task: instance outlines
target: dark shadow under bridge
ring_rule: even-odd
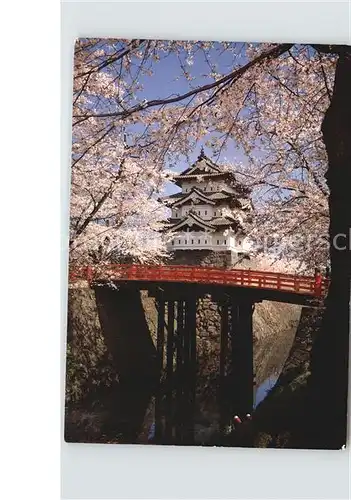
[[[70,270],[70,283],[86,279],[102,298],[101,291],[112,283],[108,294],[112,312],[118,310],[120,328],[118,333],[123,351],[119,350],[121,365],[126,367],[133,363],[140,368],[139,379],[128,387],[137,387],[146,380],[150,380],[148,397],[155,396],[155,443],[189,445],[194,443],[194,407],[196,399],[197,349],[196,316],[199,299],[209,295],[218,306],[220,317],[220,343],[218,396],[220,412],[220,425],[219,434],[223,434],[235,415],[242,417],[252,413],[254,389],[253,342],[252,320],[255,303],[265,300],[285,302],[318,307],[327,290],[328,282],[317,275],[313,277],[245,270],[208,268],[194,268],[190,266],[157,266],[112,265],[98,268],[87,267]],[[137,332],[132,333],[133,315],[133,303],[126,309],[125,298],[134,296],[139,290],[146,290],[155,300],[157,312],[157,329],[156,346],[151,346],[150,341]],[[117,308],[117,301],[125,305]],[[144,343],[147,348],[139,348]],[[125,321],[120,320],[125,316]]]

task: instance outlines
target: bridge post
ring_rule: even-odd
[[[196,299],[190,299],[186,300],[185,305],[184,344],[184,363],[183,368],[184,372],[183,387],[184,394],[183,417],[182,419],[185,426],[183,438],[184,438],[184,444],[192,444],[194,439],[194,423],[193,419],[194,415],[194,409],[196,389]]]
[[[173,368],[174,346],[174,324],[175,316],[174,312],[175,304],[174,300],[169,300],[167,304],[167,332],[166,369],[166,403],[165,426],[165,436],[166,442],[172,442],[173,418]]]
[[[322,277],[319,269],[317,268],[315,269],[314,286],[314,292],[315,296],[319,297],[321,296],[322,288]]]
[[[137,439],[143,424],[145,413],[157,386],[159,368],[156,349],[146,320],[139,289],[126,287],[122,290],[117,290],[107,286],[94,286],[94,292],[101,331],[107,350],[111,356],[113,365],[119,378],[118,387],[115,396],[111,401],[113,408],[112,412],[116,427],[121,427],[122,438],[123,442],[134,443]]]
[[[163,435],[162,414],[162,406],[163,394],[162,381],[163,365],[164,343],[165,317],[165,302],[163,298],[158,300],[158,305],[157,340],[158,372],[159,380],[155,402],[155,439],[156,443],[161,441]]]
[[[195,297],[180,299],[173,298],[169,300],[166,295],[160,293],[157,297],[158,320],[157,327],[157,350],[159,365],[159,387],[156,395],[155,410],[155,443],[172,444],[174,437],[173,432],[174,426],[176,442],[182,444],[194,444],[194,409],[196,386],[196,315],[197,301]],[[174,373],[174,354],[176,358],[176,370]],[[164,370],[166,375],[165,383],[162,381]],[[164,357],[167,361],[164,367]],[[176,333],[174,327],[176,319]]]
[[[183,300],[177,300],[177,315],[176,322],[177,320],[176,339],[176,426],[175,431],[177,443],[181,443],[183,436],[183,388],[185,382],[183,360],[184,362],[184,304]]]
[[[219,371],[220,375],[219,394],[220,420],[220,430],[221,434],[224,432],[225,426],[228,422],[228,402],[227,379],[227,360],[228,352],[229,330],[229,306],[227,301],[223,301],[220,308],[221,318],[220,347],[220,364]]]
[[[253,356],[253,331],[252,327],[253,303],[249,298],[245,300],[233,301],[231,305],[231,323],[230,327],[231,345],[231,373],[232,413],[240,416],[252,412],[253,404],[254,377]]]

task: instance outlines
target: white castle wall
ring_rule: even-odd
[[[248,252],[250,248],[248,241],[241,235],[235,235],[233,230],[225,230],[222,229],[215,232],[199,231],[179,231],[173,239],[168,245],[168,251],[183,250],[196,250],[227,251],[238,253]],[[171,208],[172,218],[181,220],[191,211],[196,214],[205,221],[210,221],[218,217],[225,216],[225,212],[228,207],[227,203],[222,203],[221,206],[215,206],[204,203],[194,205],[190,201],[180,206]],[[205,182],[197,179],[186,181],[182,184],[182,193],[185,197],[195,187],[204,192],[217,192],[223,190],[232,191],[231,187],[226,185],[223,181],[215,181]]]
[[[172,208],[172,218],[180,219],[187,215],[189,212],[191,210],[201,217],[204,220],[209,220],[214,217],[218,217],[222,215],[222,208],[210,205],[201,204],[197,205],[192,205],[189,203],[176,208]]]
[[[189,193],[194,186],[204,192],[208,192],[208,193],[220,191],[224,189],[227,191],[233,192],[233,189],[224,182],[222,181],[209,181],[207,182],[194,180],[182,182],[182,193],[185,194]]]
[[[204,232],[192,232],[179,232],[168,245],[168,250],[197,250],[201,249],[219,251],[223,250],[227,251],[230,250],[238,253],[246,251],[245,239],[241,236],[237,235],[224,235],[222,231],[208,233]]]

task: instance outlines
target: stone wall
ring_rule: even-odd
[[[183,250],[175,250],[167,262],[171,264],[184,265],[213,266],[218,267],[230,267],[235,265],[239,262],[243,261],[247,259],[244,255],[237,255],[229,251],[222,251],[216,252],[209,250],[193,250],[189,251]]]
[[[198,300],[196,321],[197,331],[197,387],[196,391],[197,401],[197,418],[200,422],[208,416],[212,426],[219,423],[218,391],[219,383],[220,349],[220,324],[221,326],[220,312],[217,304],[211,300],[210,295]]]
[[[82,399],[98,388],[112,385],[118,378],[111,354],[108,349],[101,326],[96,302],[95,291],[87,287],[68,290],[68,314],[66,356],[66,403],[76,402]]]
[[[156,350],[148,328],[139,291],[124,289],[120,290],[109,287],[98,287],[94,290],[87,286],[70,290],[68,296],[68,323],[66,369],[65,434],[66,442],[135,442],[157,382],[157,365]]]

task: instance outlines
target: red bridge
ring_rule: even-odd
[[[305,296],[318,297],[323,297],[327,292],[329,281],[318,274],[314,276],[305,276],[273,272],[238,269],[229,269],[210,267],[202,267],[175,265],[163,265],[155,266],[119,264],[110,264],[101,266],[88,266],[71,269],[69,275],[70,283],[82,279],[90,283],[107,281],[118,282],[135,281],[139,282],[188,283],[208,285],[218,285],[234,287],[242,287],[255,289],[288,292]]]
[[[108,318],[114,318],[115,324],[112,329],[106,322],[105,330],[111,346],[116,346],[115,355],[121,365],[125,381],[130,366],[141,366],[140,356],[151,350],[140,376],[140,385],[144,384],[151,366],[156,362],[157,388],[155,395],[155,442],[174,444],[192,444],[194,437],[194,402],[196,398],[197,350],[197,314],[201,297],[210,295],[212,302],[216,303],[220,321],[218,329],[220,351],[218,364],[219,402],[221,417],[221,433],[236,414],[242,418],[253,410],[253,397],[255,381],[253,355],[253,315],[255,304],[264,300],[269,300],[319,307],[327,291],[328,281],[319,275],[306,276],[250,270],[170,265],[155,266],[111,264],[102,266],[89,266],[70,269],[69,277],[71,284],[83,280],[95,288],[95,293],[102,323]],[[154,298],[157,312],[156,342],[154,346],[148,331],[143,335],[137,315],[143,316],[139,290],[147,290],[149,295]],[[111,283],[119,285],[115,287],[103,286]]]

